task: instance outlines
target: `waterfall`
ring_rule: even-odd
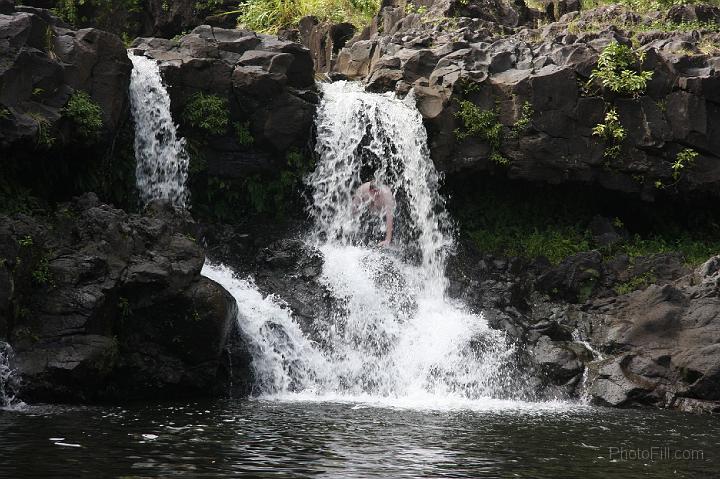
[[[369,400],[411,404],[443,404],[519,396],[521,383],[510,359],[514,351],[501,332],[489,328],[483,316],[446,297],[445,259],[453,244],[450,222],[438,191],[438,175],[428,153],[426,132],[411,95],[403,101],[390,95],[366,93],[359,84],[339,82],[323,86],[323,98],[316,118],[318,163],[306,180],[313,192],[309,209],[315,224],[306,241],[319,249],[325,259],[321,280],[340,304],[328,318],[319,318],[321,337],[310,339],[304,335],[287,307],[275,297],[262,298],[249,280],[243,280],[221,265],[206,264],[202,273],[226,287],[239,303],[239,323],[250,345],[259,392],[270,397]],[[353,211],[353,196],[359,184],[370,179],[389,188],[397,200],[396,221],[398,225],[390,248],[376,246],[382,237],[383,221],[373,211]]]
[[[16,401],[15,397],[19,387],[19,376],[16,370],[11,367],[11,363],[13,351],[9,344],[0,341],[0,409],[21,407],[23,403]]]
[[[170,98],[163,84],[157,61],[129,53],[133,65],[129,93],[132,114],[135,122],[135,138],[134,145],[136,160],[136,182],[143,203],[156,199],[167,199],[180,208],[184,208],[189,200],[185,185],[187,181],[189,158],[185,148],[185,141],[177,135],[176,127],[172,119],[170,109]]]

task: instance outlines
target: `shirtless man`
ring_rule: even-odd
[[[389,246],[392,239],[394,222],[394,214],[396,203],[392,192],[389,187],[379,184],[374,181],[370,181],[360,185],[356,191],[353,198],[353,213],[356,214],[360,211],[361,206],[367,204],[371,211],[375,212],[385,217],[386,232],[384,240],[379,243],[380,246]]]

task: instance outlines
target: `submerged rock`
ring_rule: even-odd
[[[60,208],[53,217],[41,218],[18,215],[0,220],[0,255],[5,259],[0,270],[9,278],[10,290],[2,289],[3,305],[0,316],[8,325],[7,336],[15,351],[15,365],[23,378],[22,398],[29,401],[103,401],[147,397],[173,397],[222,393],[229,382],[248,385],[247,356],[242,360],[242,345],[238,344],[235,301],[220,285],[200,275],[205,255],[195,241],[196,228],[190,218],[161,203],[153,203],[140,215],[131,215],[100,203],[94,195],[90,194]],[[228,360],[229,355],[236,357],[232,369]]]

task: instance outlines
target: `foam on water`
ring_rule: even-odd
[[[137,185],[143,204],[155,199],[167,199],[177,206],[184,208],[188,201],[188,193],[186,187],[188,172],[189,158],[185,149],[185,140],[178,136],[170,111],[170,98],[162,80],[157,62],[146,57],[129,53],[129,57],[133,64],[129,93],[132,114],[135,122],[135,137],[134,144],[136,160],[136,177]]]

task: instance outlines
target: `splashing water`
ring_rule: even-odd
[[[135,137],[134,146],[137,165],[136,170],[137,186],[143,203],[158,199],[167,199],[180,208],[185,208],[188,201],[186,186],[188,172],[189,158],[185,149],[185,140],[177,136],[176,127],[172,119],[170,109],[170,98],[162,81],[157,61],[128,53],[133,65],[129,93],[132,112],[135,123]]]
[[[338,82],[323,86],[323,99],[316,119],[318,164],[306,180],[313,191],[310,211],[316,223],[306,240],[320,250],[325,260],[321,280],[338,303],[330,318],[318,318],[318,338],[305,335],[286,306],[273,297],[263,298],[249,282],[237,278],[225,267],[207,264],[202,273],[224,285],[238,301],[240,324],[250,344],[259,393],[286,398],[364,400],[416,405],[485,402],[501,397],[519,397],[519,381],[510,359],[514,352],[501,332],[490,329],[482,316],[470,313],[465,306],[446,297],[445,258],[453,243],[443,199],[438,193],[438,176],[428,152],[426,133],[412,96],[402,101],[391,96],[367,93],[355,83]],[[361,215],[353,212],[352,199],[359,184],[371,178],[389,187],[397,199],[396,219],[399,225],[392,249],[375,248],[383,224],[368,211]],[[375,221],[380,227],[368,228]]]
[[[14,368],[11,367],[11,363],[13,351],[9,344],[0,341],[0,409],[13,409],[21,407],[25,404],[15,399],[19,388],[19,376]]]

